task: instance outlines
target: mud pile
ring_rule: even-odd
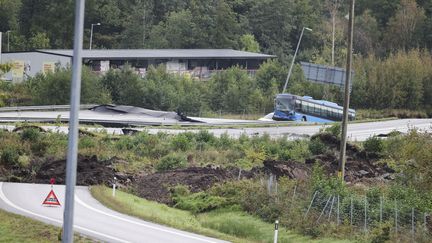
[[[227,169],[207,167],[189,167],[191,168],[173,170],[164,172],[156,173],[148,175],[144,175],[137,179],[135,183],[135,191],[140,197],[166,204],[171,204],[170,189],[178,185],[183,185],[188,186],[191,192],[196,192],[208,189],[215,184],[225,181],[236,179],[238,176],[238,169]],[[251,174],[246,172],[242,173],[242,177],[249,176],[250,178]]]
[[[297,179],[304,180],[308,179],[312,172],[313,167],[317,164],[321,166],[326,174],[336,176],[338,172],[340,140],[335,136],[326,133],[316,135],[311,139],[320,139],[329,149],[326,153],[314,156],[308,159],[306,159],[305,164],[294,161],[264,161],[264,172],[273,174],[279,177],[282,176],[286,176],[292,179]],[[379,162],[380,155],[375,153],[368,153],[360,149],[356,146],[348,143],[346,152],[347,160],[345,167],[345,181],[355,183],[359,182],[370,183],[388,180],[392,180],[394,171],[387,164]]]
[[[117,172],[114,168],[114,164],[123,162],[115,157],[109,160],[100,160],[95,156],[78,156],[77,173],[77,185],[96,185],[100,184],[111,185],[116,176],[118,183],[125,185],[131,182],[132,176]],[[49,183],[50,178],[55,178],[57,184],[65,184],[66,160],[54,160],[52,161],[48,161],[42,164],[35,174],[28,178],[28,182],[39,183]]]

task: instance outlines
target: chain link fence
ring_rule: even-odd
[[[301,219],[305,222],[314,225],[319,225],[332,224],[338,227],[349,227],[354,231],[368,234],[376,229],[384,226],[388,228],[390,234],[394,234],[402,236],[412,242],[424,242],[424,239],[432,239],[432,215],[430,211],[421,210],[402,200],[395,198],[387,198],[384,194],[371,196],[355,194],[346,195],[332,194],[327,193],[321,190],[317,190],[312,193],[299,194],[297,185],[293,185],[284,196],[283,200],[278,192],[279,188],[278,183],[275,176],[270,175],[264,185],[269,195],[274,196],[276,201],[286,200],[290,208],[287,213],[295,216],[294,210],[300,210],[302,215]]]

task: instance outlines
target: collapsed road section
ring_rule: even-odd
[[[191,125],[209,124],[213,125],[240,124],[259,124],[274,123],[270,121],[255,121],[224,119],[203,118],[189,117],[179,112],[158,111],[131,106],[117,105],[81,105],[79,115],[79,122],[82,124],[96,124],[108,127],[123,127],[146,126],[162,126],[180,125],[184,126]],[[69,121],[69,105],[63,105],[57,106],[34,106],[12,107],[0,108],[0,122],[28,122],[51,123],[64,123]]]

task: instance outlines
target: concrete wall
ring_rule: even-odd
[[[62,67],[66,67],[71,65],[72,58],[68,57],[50,54],[41,53],[37,52],[17,52],[13,53],[3,53],[1,61],[2,63],[6,63],[16,61],[23,61],[25,66],[24,71],[24,79],[27,77],[34,77],[37,73],[42,72],[44,63],[47,62],[51,62],[58,63]],[[6,80],[12,80],[12,72],[10,72],[5,75]]]

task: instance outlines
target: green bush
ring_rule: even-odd
[[[24,128],[21,134],[21,140],[26,140],[32,142],[36,142],[41,136],[41,135],[40,131],[34,128],[26,128],[25,130]]]
[[[193,142],[192,139],[194,138],[186,133],[182,133],[177,135],[172,138],[171,144],[174,150],[177,150],[186,151],[192,148],[192,144]]]
[[[208,193],[204,192],[190,193],[188,189],[184,186],[179,186],[174,188],[174,192],[172,198],[175,203],[175,207],[181,209],[187,210],[193,213],[199,213],[204,212],[223,207],[226,203],[226,199],[222,197],[209,195]]]
[[[325,153],[326,149],[326,145],[318,138],[314,138],[316,139],[312,139],[309,143],[309,149],[313,155],[317,155]]]
[[[327,132],[337,137],[340,137],[341,135],[341,124],[337,122],[334,123],[330,126],[325,128],[324,131],[325,132]]]
[[[186,167],[187,163],[186,159],[183,157],[176,154],[169,154],[160,159],[156,166],[156,170],[160,172],[174,169],[182,168]]]
[[[47,141],[40,139],[39,140],[32,143],[31,142],[30,148],[33,154],[40,156],[46,155],[45,154],[49,146],[49,143]]]
[[[0,161],[3,165],[10,166],[15,166],[18,162],[20,154],[20,150],[15,147],[11,146],[6,146],[1,153],[1,157]]]
[[[382,153],[384,149],[384,144],[382,140],[375,136],[368,138],[363,144],[365,151],[375,153]]]

